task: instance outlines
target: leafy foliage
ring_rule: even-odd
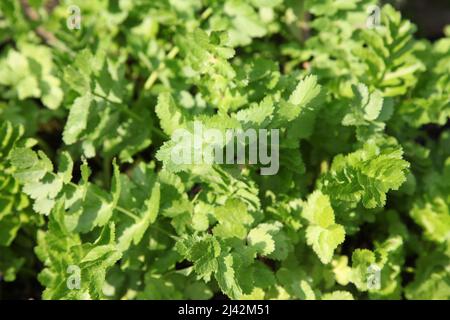
[[[436,42],[415,38],[416,27],[390,5],[382,6],[380,26],[367,29],[368,9],[377,2],[371,0],[321,1],[260,0],[104,1],[69,1],[81,7],[81,30],[66,28],[68,0],[51,9],[41,1],[32,1],[26,10],[24,1],[0,2],[0,265],[0,284],[39,281],[44,290],[32,293],[42,299],[211,299],[223,294],[231,299],[450,299],[450,29]],[[279,130],[279,169],[275,175],[261,175],[262,164],[175,163],[170,155],[179,147],[173,134],[180,128],[194,135],[196,122],[225,134],[227,130]],[[201,147],[225,149],[227,141],[207,141]],[[374,268],[380,271],[379,286],[371,286],[370,272]]]

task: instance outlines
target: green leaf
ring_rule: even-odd
[[[284,121],[292,121],[298,117],[302,113],[308,113],[308,110],[314,109],[315,103],[319,97],[321,91],[321,87],[318,83],[317,77],[313,75],[309,75],[302,80],[298,83],[295,89],[290,96],[287,102],[282,103],[278,111],[278,116]]]
[[[220,257],[217,268],[217,271],[215,275],[220,288],[226,294],[232,299],[238,299],[242,295],[242,291],[237,281],[234,266],[235,263],[232,255],[228,254]]]
[[[308,201],[303,211],[303,215],[310,223],[306,230],[306,237],[308,245],[310,245],[318,256],[322,263],[327,264],[331,261],[334,251],[345,239],[345,231],[342,225],[336,224],[333,208],[331,206],[329,198],[319,191],[316,191],[308,197]]]
[[[371,251],[366,249],[356,249],[352,255],[352,269],[351,282],[355,284],[358,289],[362,291],[367,291],[368,276],[369,276],[368,270],[371,265],[376,265],[376,258],[375,254]]]
[[[229,238],[236,237],[242,239],[247,235],[247,226],[253,222],[252,216],[247,212],[247,208],[245,204],[241,201],[236,199],[228,199],[224,206],[220,207],[215,210],[215,218],[218,220],[218,224],[214,227],[213,232],[215,236],[222,238]]]
[[[155,183],[154,187],[152,189],[150,198],[146,200],[139,220],[137,221],[129,227],[125,229],[123,233],[118,240],[118,247],[120,251],[124,251],[128,249],[132,241],[136,245],[138,245],[151,223],[155,222],[159,210],[160,200],[160,187],[159,183]]]
[[[76,99],[70,109],[69,115],[63,134],[63,139],[65,143],[69,145],[74,143],[78,141],[80,137],[83,132],[87,127],[87,123],[90,110],[90,105],[92,104],[93,100],[91,93],[87,92],[82,96]]]
[[[363,148],[346,156],[339,155],[334,158],[330,171],[323,178],[323,191],[327,194],[334,200],[353,202],[359,202],[361,199],[363,204],[366,208],[374,208],[383,206],[386,201],[386,193],[390,190],[397,190],[406,180],[406,171],[409,167],[409,163],[402,159],[403,151],[398,145],[394,144],[388,140],[382,140],[380,147],[375,140],[370,140],[363,144]]]
[[[344,291],[335,291],[333,292],[324,294],[322,297],[322,300],[354,300],[354,299],[351,293]]]
[[[283,226],[280,222],[276,221],[271,223],[263,223],[252,229],[248,234],[247,239],[249,246],[255,249],[255,251],[264,256],[277,260],[282,260],[286,258],[288,254],[292,249],[289,240],[286,236],[283,231]]]
[[[219,242],[213,237],[209,235],[201,237],[189,237],[177,242],[176,247],[177,251],[188,260],[194,263],[194,270],[199,277],[209,281],[213,272],[217,271],[219,263],[218,258],[221,252],[221,248]]]
[[[156,106],[156,113],[159,119],[160,119],[161,127],[167,135],[171,136],[176,129],[183,128],[186,124],[187,118],[183,111],[176,105],[174,100],[169,93],[161,93],[158,98],[158,102]]]

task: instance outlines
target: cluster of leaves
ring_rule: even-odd
[[[0,284],[36,276],[43,287],[43,299],[210,299],[222,294],[233,299],[450,299],[450,77],[450,26],[445,37],[435,42],[414,38],[415,26],[389,5],[382,6],[380,26],[366,28],[367,12],[377,1],[367,0],[252,0],[62,1],[55,7],[42,0],[0,2]],[[280,168],[276,175],[261,175],[260,164],[176,164],[170,156],[175,144],[171,136],[177,128],[193,132],[194,121],[214,129],[280,129]],[[71,30],[65,26],[71,3],[81,7],[81,30]],[[375,267],[381,270],[380,286],[370,286],[368,269]],[[67,284],[74,266],[80,270],[80,285],[74,288]]]

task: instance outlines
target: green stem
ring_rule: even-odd
[[[103,99],[108,102],[115,105],[120,106],[118,107],[122,110],[120,111],[125,113],[134,119],[138,121],[143,121],[143,118],[138,115],[132,111],[128,109],[125,105],[110,100],[106,97],[101,95],[94,92],[93,95],[99,98]]]
[[[165,140],[169,138],[168,137],[163,131],[156,127],[152,127],[152,131],[158,135],[160,137]]]
[[[172,234],[169,232],[155,225],[152,225],[151,228],[152,228],[176,240],[180,239],[181,238],[177,236]]]
[[[136,221],[142,220],[141,219],[141,218],[132,212],[124,208],[117,205],[113,208],[116,210],[124,214],[130,218]],[[152,225],[151,228],[153,228],[176,240],[180,239],[181,238],[155,225]],[[71,182],[67,183],[77,188],[79,186]],[[96,195],[95,193],[92,194]]]
[[[179,48],[177,47],[173,47],[169,53],[168,53],[167,57],[168,59],[172,59],[176,57],[175,56],[179,53]]]
[[[125,214],[131,218],[137,221],[139,221],[141,218],[136,215],[130,211],[117,205],[113,208],[120,212]],[[67,183],[75,188],[79,188],[80,187],[76,184],[72,182]],[[100,199],[100,196],[95,193],[91,193],[95,196],[98,196]]]
[[[162,62],[157,69],[152,72],[147,80],[144,85],[144,89],[146,90],[150,90],[158,78],[162,70],[164,70],[166,66],[165,62]],[[167,60],[170,60],[174,58],[179,52],[179,51],[178,47],[173,47],[169,53],[167,55]]]
[[[151,89],[151,88],[154,84],[159,76],[159,72],[162,70],[161,66],[165,66],[163,62],[157,70],[153,71],[147,80],[144,85],[144,89],[147,90]]]
[[[213,13],[213,9],[210,7],[209,7],[201,14],[200,19],[201,20],[205,20]]]
[[[115,208],[118,211],[137,221],[141,220],[140,219],[139,217],[130,211],[121,207],[116,205]]]

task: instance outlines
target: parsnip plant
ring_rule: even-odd
[[[21,1],[0,1],[0,288],[38,279],[43,291],[33,292],[44,299],[210,299],[223,295],[231,299],[450,299],[450,27],[443,38],[433,42],[415,37],[416,27],[391,6],[368,0],[179,0]],[[264,165],[258,161],[176,162],[172,155],[179,149],[195,152],[196,124],[219,133],[252,129],[277,135],[277,172],[263,175]],[[181,130],[193,136],[195,145],[177,144],[173,135]],[[206,139],[201,142],[202,149],[225,150],[225,140],[218,144]],[[249,150],[253,141],[244,139],[240,145]],[[11,299],[5,289],[0,297]]]

